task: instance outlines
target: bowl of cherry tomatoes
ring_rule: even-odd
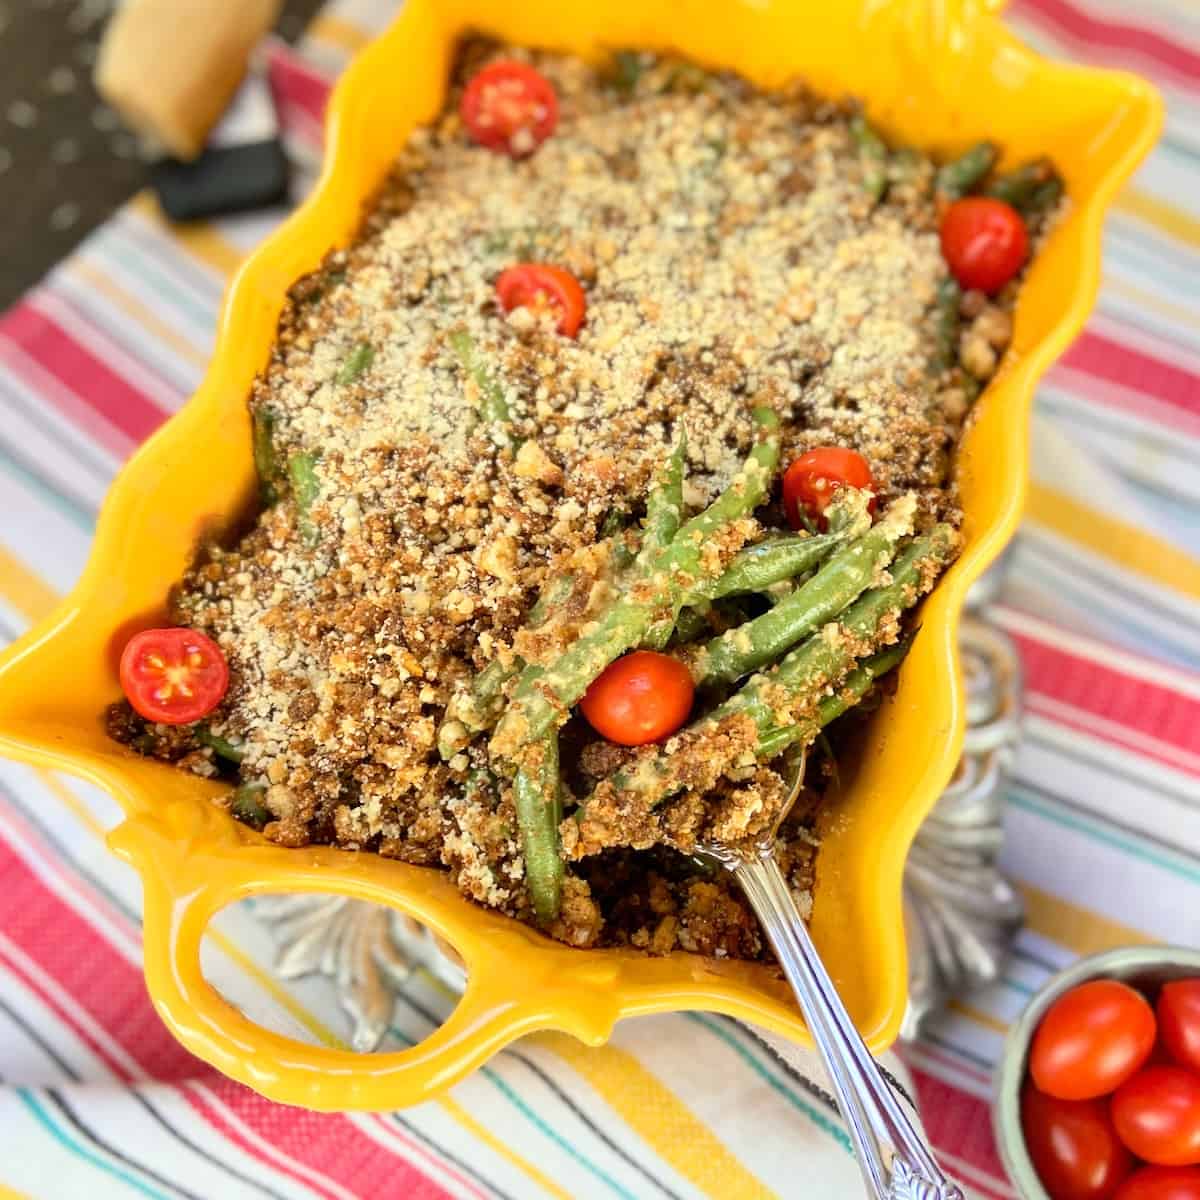
[[[1164,946],[1122,948],[1084,959],[1047,982],[1009,1031],[997,1078],[993,1115],[1000,1155],[1020,1195],[1027,1200],[1200,1200],[1200,951]]]

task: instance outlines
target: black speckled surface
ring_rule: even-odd
[[[146,182],[147,165],[140,159],[137,140],[122,128],[118,117],[96,97],[90,78],[100,36],[115,0],[0,0],[0,214],[0,308],[6,307]],[[287,0],[278,31],[294,40],[321,5],[322,0]],[[211,0],[235,5],[239,0]]]

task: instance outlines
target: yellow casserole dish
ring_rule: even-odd
[[[1036,380],[1082,325],[1098,286],[1101,222],[1107,203],[1154,141],[1162,103],[1149,85],[1124,74],[1053,64],[1022,47],[981,0],[612,0],[528,0],[501,8],[478,0],[408,0],[394,24],[346,72],[330,105],[327,165],[315,194],[240,270],[226,300],[213,364],[193,400],[145,445],[118,477],[101,515],[91,559],[77,587],[56,613],[0,659],[0,751],[88,778],[113,794],[126,812],[110,846],[138,869],[145,887],[145,968],[149,991],[163,1019],[188,1049],[273,1099],[318,1108],[392,1108],[421,1101],[448,1087],[511,1040],[536,1029],[557,1029],[598,1045],[621,1017],[680,1009],[714,1009],[805,1041],[805,1028],[784,987],[761,965],[680,955],[654,959],[632,951],[568,949],[519,924],[470,904],[441,873],[324,846],[293,851],[273,846],[208,801],[217,786],[137,756],[106,738],[101,713],[118,694],[115,649],[129,629],[154,623],[201,535],[251,504],[255,484],[246,396],[255,373],[265,364],[287,287],[353,235],[365,202],[410,131],[438,114],[455,40],[467,30],[591,57],[615,46],[673,50],[771,87],[797,75],[825,94],[861,96],[872,121],[893,138],[950,154],[985,136],[999,142],[1011,162],[1048,154],[1065,177],[1071,210],[1035,259],[1018,303],[1012,347],[979,406],[956,463],[965,516],[965,551],[925,604],[920,635],[901,671],[897,693],[875,716],[824,829],[812,930],[863,1037],[878,1052],[895,1037],[906,1000],[900,876],[911,837],[955,766],[963,725],[955,627],[966,589],[1013,534],[1025,487],[1028,413]],[[394,906],[428,925],[458,949],[470,972],[467,992],[446,1025],[414,1049],[370,1057],[295,1043],[251,1024],[204,981],[198,956],[205,925],[221,906],[250,894],[298,890],[335,892]]]

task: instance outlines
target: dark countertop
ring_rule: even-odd
[[[92,87],[90,75],[100,36],[114,0],[0,0],[0,211],[8,214],[0,227],[0,309],[5,308],[145,183],[147,166],[140,158],[137,140],[123,129],[115,113],[100,101]],[[322,0],[287,0],[278,32],[294,40],[321,5]]]

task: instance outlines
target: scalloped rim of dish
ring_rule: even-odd
[[[568,950],[511,921],[479,909],[449,912],[439,883],[397,890],[378,866],[336,850],[304,854],[266,846],[222,813],[184,813],[175,802],[156,804],[162,790],[135,778],[137,770],[48,736],[30,737],[17,728],[0,729],[0,749],[17,758],[62,769],[98,784],[120,801],[128,820],[109,838],[115,851],[135,863],[146,887],[146,973],[151,995],[167,1023],[192,1051],[276,1099],[322,1107],[389,1107],[435,1095],[519,1034],[538,1028],[563,1029],[594,1045],[603,1041],[618,1017],[685,1008],[710,1008],[759,1023],[794,1039],[808,1040],[802,1023],[777,990],[707,973],[702,960],[682,969],[675,957],[670,971],[599,967],[595,954],[617,961],[627,954]],[[304,1069],[270,1078],[267,1063],[296,1044],[251,1025],[201,981],[190,978],[192,966],[175,957],[184,931],[198,940],[212,913],[239,896],[290,889],[337,891],[397,906],[443,934],[464,955],[474,982],[479,968],[502,970],[508,959],[485,951],[489,940],[526,960],[536,981],[561,968],[568,984],[557,998],[511,1000],[470,982],[460,1010],[486,1028],[453,1068],[440,1068],[414,1092],[397,1099],[396,1074],[386,1062],[446,1052],[436,1035],[405,1055],[373,1056],[376,1063],[337,1051],[300,1048]],[[0,678],[68,633],[113,577],[110,569],[125,528],[156,485],[147,485],[193,432],[218,437],[209,418],[232,379],[242,378],[247,352],[240,336],[252,309],[291,286],[286,267],[316,240],[331,248],[321,231],[344,222],[335,210],[362,201],[365,151],[356,137],[367,114],[365,95],[382,66],[403,57],[408,21],[416,21],[421,0],[410,0],[394,24],[357,57],[335,90],[327,118],[330,151],[314,194],[239,268],[225,299],[212,364],[193,399],[148,440],[119,474],[104,504],[86,570],[57,611],[0,657]],[[1142,105],[1142,122],[1106,175],[1079,201],[1081,259],[1058,321],[1019,361],[1005,364],[1005,388],[1022,412],[1004,423],[998,451],[1011,463],[1024,464],[1029,407],[1037,379],[1083,324],[1098,291],[1101,221],[1116,190],[1153,144],[1163,117],[1158,93],[1133,75],[1079,68],[1079,75],[1122,81],[1130,104]],[[940,583],[924,609],[931,667],[943,682],[951,723],[940,755],[928,759],[911,789],[931,803],[956,762],[963,730],[956,644],[957,616],[969,586],[1004,547],[1019,520],[1026,482],[1023,469],[1014,475],[1000,511]],[[910,803],[896,815],[891,851],[875,863],[879,889],[899,929],[899,894],[905,851],[927,807]],[[865,1032],[873,1049],[881,1049],[895,1036],[903,1011],[903,945],[880,944],[897,983],[880,1020]],[[187,851],[199,845],[229,870],[219,894],[189,908]],[[392,1089],[332,1085],[333,1077],[349,1069]],[[506,1004],[510,1015],[494,1029],[480,1013],[484,1002]],[[1000,28],[995,43],[1045,62]],[[620,996],[587,996],[606,981]],[[972,21],[996,20],[980,11]]]

